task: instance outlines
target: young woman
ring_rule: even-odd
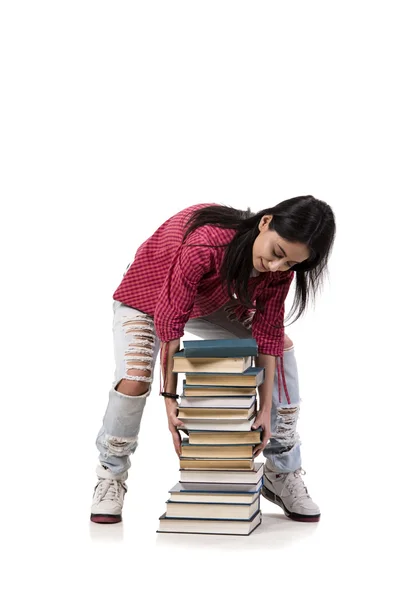
[[[265,381],[258,387],[259,409],[253,428],[262,427],[262,443],[255,447],[253,458],[263,452],[265,459],[262,493],[264,497],[281,506],[288,517],[303,521],[317,521],[320,517],[319,508],[311,499],[302,479],[300,445],[296,427],[300,401],[297,368],[293,344],[284,331],[284,303],[293,279],[296,287],[291,316],[297,310],[297,318],[305,311],[310,295],[314,296],[323,279],[335,236],[335,217],[329,205],[311,196],[299,196],[285,201],[255,214],[215,204],[193,205],[179,212],[165,222],[140,246],[113,296],[114,321],[113,326],[116,368],[108,404],[96,442],[99,453],[98,480],[93,497],[91,520],[98,523],[120,522],[131,454],[136,451],[141,420],[146,400],[151,392],[155,362],[161,347],[160,394],[164,397],[168,422],[176,453],[180,455],[181,439],[178,427],[183,426],[178,417],[177,375],[172,372],[173,356],[178,350],[185,331],[206,339],[226,337],[254,337],[258,346],[257,366],[265,368]]]

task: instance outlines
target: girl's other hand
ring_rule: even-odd
[[[262,451],[265,447],[271,435],[271,418],[270,411],[259,411],[255,420],[252,426],[252,430],[262,426],[263,430],[261,439],[261,443],[254,448],[253,453],[253,458],[256,458]]]
[[[185,427],[185,424],[177,417],[178,409],[178,403],[175,399],[165,398],[165,402],[168,421],[168,426],[172,436],[175,450],[179,458],[181,454],[181,437],[180,433],[177,429],[178,425],[179,426]]]

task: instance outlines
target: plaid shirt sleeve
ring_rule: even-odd
[[[283,356],[284,344],[284,325],[285,301],[294,275],[293,271],[282,273],[277,273],[276,279],[272,280],[262,293],[260,300],[265,304],[264,311],[256,310],[254,316],[252,323],[252,335],[256,339],[259,353],[276,356]]]
[[[155,308],[154,317],[155,328],[158,336],[162,342],[167,342],[173,339],[177,339],[183,336],[185,324],[189,318],[195,299],[199,282],[203,276],[213,268],[213,249],[206,245],[207,241],[199,228],[190,234],[184,244],[179,247],[169,267]]]

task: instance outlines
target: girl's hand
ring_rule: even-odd
[[[178,403],[175,399],[165,398],[165,402],[167,414],[168,422],[168,426],[172,436],[175,450],[179,458],[181,453],[181,437],[179,431],[177,430],[177,426],[181,426],[183,427],[186,425],[177,417],[178,409]]]
[[[262,451],[265,447],[271,435],[271,416],[270,411],[259,411],[255,420],[252,426],[252,429],[256,429],[261,426],[263,429],[261,443],[254,448],[253,453],[253,458],[256,458]]]

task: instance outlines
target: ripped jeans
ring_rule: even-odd
[[[114,379],[109,395],[109,402],[103,419],[103,423],[96,440],[100,463],[114,474],[119,475],[128,470],[131,465],[129,456],[137,449],[140,425],[146,401],[152,390],[154,369],[160,346],[160,342],[155,331],[153,319],[147,315],[118,301],[113,302],[114,317],[113,324],[115,367]],[[284,373],[291,403],[287,404],[284,393],[279,404],[278,381],[278,374],[276,369],[274,381],[271,417],[271,437],[263,453],[269,465],[275,470],[283,473],[292,472],[301,467],[300,443],[296,428],[300,402],[297,366],[293,347],[284,351]],[[205,317],[190,319],[186,324],[184,331],[204,339],[240,338],[251,337],[251,330],[241,323],[228,317],[226,306]],[[146,382],[149,386],[146,392],[139,396],[129,396],[115,390],[122,378]],[[140,365],[149,376],[129,375],[129,369],[140,370]]]

